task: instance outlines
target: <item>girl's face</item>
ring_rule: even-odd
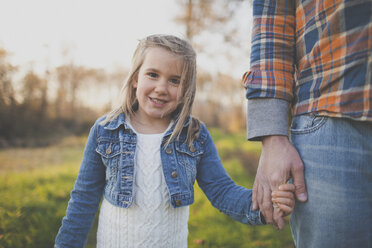
[[[154,122],[161,122],[168,125],[171,119],[171,113],[177,108],[180,98],[180,93],[181,89],[180,84],[180,80],[183,67],[183,61],[182,57],[176,55],[163,48],[154,47],[148,49],[141,67],[139,71],[137,80],[133,85],[136,90],[136,96],[139,106],[135,116],[144,124],[154,124]]]

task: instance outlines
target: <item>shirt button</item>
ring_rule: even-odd
[[[176,206],[180,206],[181,204],[181,200],[176,200],[175,203]]]
[[[166,150],[167,155],[168,154],[171,154],[172,152],[172,150],[169,146]]]
[[[193,153],[196,151],[195,147],[193,145],[190,147],[190,151]]]
[[[178,176],[178,175],[177,171],[173,171],[171,174],[172,179],[173,178],[177,178]]]

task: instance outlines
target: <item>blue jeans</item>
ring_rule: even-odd
[[[305,180],[308,193],[308,200],[305,204],[297,202],[291,218],[291,225],[293,237],[297,248],[344,248],[358,247],[365,248],[372,247],[372,123],[339,118],[332,118],[313,115],[303,115],[294,117],[291,128],[291,141],[298,151],[303,161],[305,168]]]

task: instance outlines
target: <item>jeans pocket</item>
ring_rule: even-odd
[[[311,114],[309,115],[305,115],[295,116],[292,121],[292,123],[290,129],[291,134],[293,135],[308,134],[316,131],[319,129],[327,122],[328,118],[327,116],[320,116],[316,114]]]

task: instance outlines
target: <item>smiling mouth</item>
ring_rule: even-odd
[[[166,101],[154,98],[149,97],[150,100],[156,104],[161,104],[162,105],[166,103]]]

